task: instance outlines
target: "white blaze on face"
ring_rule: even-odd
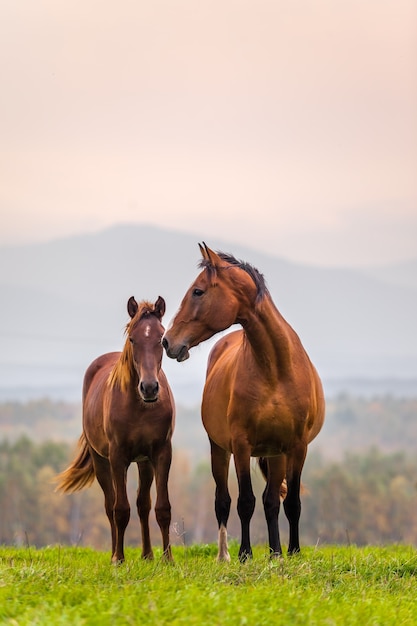
[[[145,328],[144,334],[147,339],[150,335],[151,328],[150,325],[147,325]]]

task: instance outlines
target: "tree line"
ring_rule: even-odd
[[[346,454],[339,460],[329,460],[316,450],[308,456],[303,477],[301,537],[303,545],[343,543],[368,544],[404,543],[417,545],[417,458],[403,451],[385,453],[375,447],[363,452]],[[54,492],[54,476],[66,466],[73,454],[73,444],[49,441],[36,442],[23,435],[12,443],[5,439],[0,444],[0,544],[45,546],[58,544],[91,546],[98,549],[110,549],[110,529],[105,513],[102,493],[96,482],[91,488],[77,494],[63,495]],[[173,544],[209,543],[217,540],[217,529],[214,511],[214,486],[208,459],[194,466],[185,452],[175,450],[170,478],[170,496],[172,507],[171,539]],[[268,543],[262,505],[263,479],[254,459],[253,464],[253,480],[257,502],[251,530],[253,543]],[[126,545],[138,545],[140,541],[139,521],[135,509],[135,493],[137,486],[137,473],[133,464],[128,473],[128,488],[132,513],[126,536]],[[232,463],[230,482],[232,507],[228,531],[232,539],[240,536],[239,520],[236,511],[237,486]],[[151,519],[153,543],[159,545],[160,535],[152,510]],[[282,510],[280,516],[280,525],[283,543],[287,542],[287,524]]]

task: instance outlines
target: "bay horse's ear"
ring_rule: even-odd
[[[165,300],[160,295],[155,303],[154,308],[155,315],[161,320],[164,314],[165,314],[166,306]]]
[[[128,301],[127,305],[127,309],[130,316],[133,319],[136,314],[138,310],[138,305],[134,297],[132,296],[131,296]]]
[[[203,241],[203,245],[199,243],[198,246],[199,244],[200,251],[204,260],[209,260],[208,258],[207,251],[206,253],[207,247],[206,245]]]
[[[204,249],[204,253],[202,252],[203,256],[214,268],[219,267],[222,265],[222,261],[218,254],[216,253],[212,250],[203,242]],[[200,248],[201,250],[201,245]]]

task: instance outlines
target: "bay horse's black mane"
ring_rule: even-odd
[[[252,265],[246,262],[236,259],[233,255],[219,251],[216,251],[220,258],[231,265],[238,267],[247,273],[251,277],[255,284],[257,291],[256,301],[260,302],[268,292],[268,289],[263,275]],[[199,267],[207,269],[210,273],[215,274],[217,269],[212,265],[210,261],[206,259],[202,259],[199,265]]]

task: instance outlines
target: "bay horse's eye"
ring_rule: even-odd
[[[134,341],[132,337],[129,337],[129,341],[132,345],[134,342]]]
[[[199,297],[203,295],[204,293],[204,291],[202,289],[196,288],[193,291],[193,296]]]

